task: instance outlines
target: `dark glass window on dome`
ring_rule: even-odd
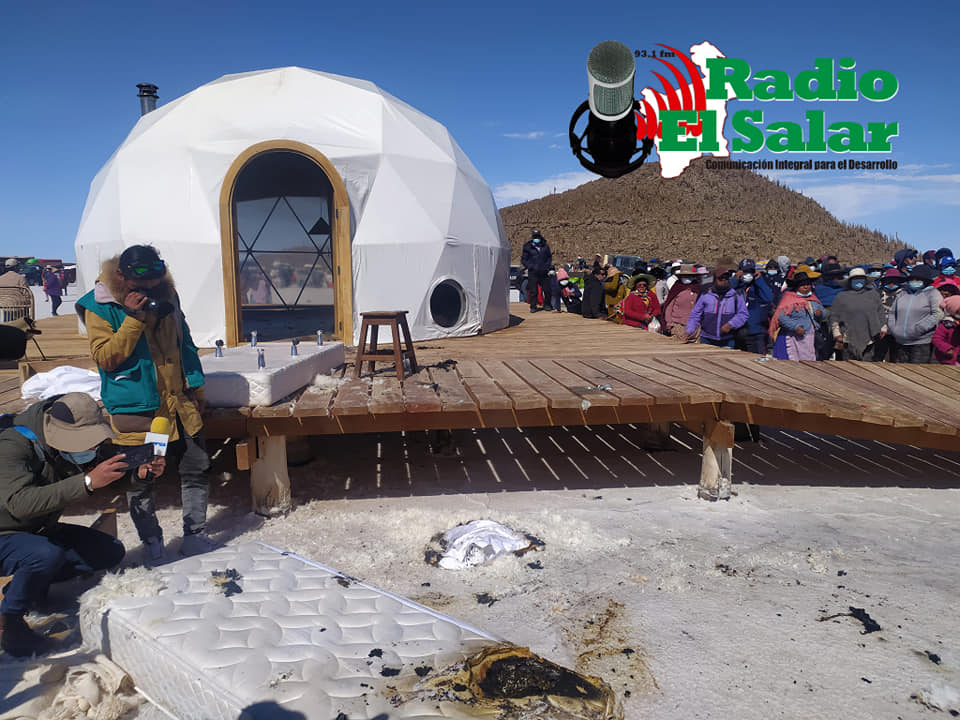
[[[266,152],[256,156],[241,170],[234,185],[233,206],[236,220],[238,285],[240,293],[242,332],[247,338],[254,329],[262,340],[279,339],[312,334],[319,330],[329,333],[334,330],[334,279],[331,220],[333,188],[325,173],[312,159],[300,154],[283,150]]]

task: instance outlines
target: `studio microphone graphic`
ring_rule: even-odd
[[[614,41],[606,41],[594,46],[587,59],[588,99],[579,106],[571,118],[568,133],[572,151],[584,168],[609,178],[616,178],[639,168],[650,153],[654,145],[652,137],[643,136],[639,149],[637,120],[639,104],[633,96],[636,67],[633,53],[624,44]],[[589,111],[586,130],[578,135],[576,128],[579,119]]]
[[[163,417],[155,417],[151,423],[150,430],[145,436],[144,443],[154,443],[154,452],[155,456],[165,457],[170,433],[170,423],[168,419]]]

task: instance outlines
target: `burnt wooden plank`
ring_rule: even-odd
[[[437,388],[444,412],[473,412],[477,411],[477,405],[472,396],[468,393],[456,371],[452,369],[430,367],[429,374]]]
[[[426,370],[421,370],[420,372],[404,380],[403,385],[403,392],[404,408],[406,412],[413,413],[442,412],[442,403],[435,385],[430,379]]]

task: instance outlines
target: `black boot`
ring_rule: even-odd
[[[15,657],[24,657],[36,654],[43,654],[50,651],[50,644],[45,637],[34,632],[29,626],[21,615],[4,613],[0,617],[0,648],[6,653]]]

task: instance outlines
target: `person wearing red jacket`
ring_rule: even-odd
[[[951,296],[943,300],[940,305],[940,309],[944,312],[944,316],[937,327],[933,336],[932,342],[934,359],[940,364],[953,365],[960,365],[960,327],[960,296]]]
[[[649,288],[653,283],[653,278],[648,275],[640,275],[636,277],[634,288],[621,302],[621,307],[623,315],[623,324],[633,327],[647,329],[650,322],[660,314],[660,305],[655,293]]]

